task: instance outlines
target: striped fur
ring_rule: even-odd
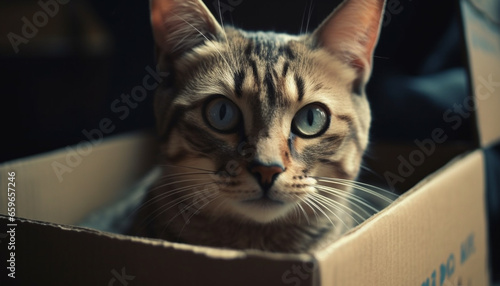
[[[230,27],[221,27],[200,1],[152,0],[153,29],[158,49],[159,66],[170,73],[169,83],[157,89],[155,109],[162,146],[164,177],[149,193],[142,212],[143,221],[150,221],[147,235],[188,243],[244,249],[251,248],[274,251],[306,251],[326,233],[341,234],[346,228],[339,225],[353,226],[350,216],[335,208],[327,210],[321,202],[310,199],[318,193],[316,177],[327,177],[354,180],[359,172],[362,156],[367,145],[370,120],[370,111],[363,88],[369,78],[373,49],[377,39],[384,2],[380,0],[349,0],[338,9],[312,34],[296,36],[271,32],[249,32]],[[242,119],[237,132],[226,134],[210,128],[203,116],[203,107],[212,95],[221,95],[232,101],[240,110]],[[329,124],[325,132],[316,138],[303,138],[292,132],[292,122],[298,110],[312,103],[320,103],[329,112]],[[262,197],[265,192],[250,169],[256,163],[281,166],[284,170],[276,179],[265,195],[271,199],[282,202],[278,207],[246,202]],[[346,205],[345,196],[321,194],[330,201]],[[347,195],[351,187],[336,186]],[[363,19],[364,28],[354,25],[359,18]],[[197,211],[186,217],[186,211],[193,208]],[[351,30],[337,30],[337,25]]]

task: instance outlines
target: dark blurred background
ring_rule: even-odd
[[[54,16],[45,14],[48,20],[34,16],[44,9],[34,0],[18,0],[0,2],[1,35],[0,42],[0,89],[2,96],[2,139],[0,153],[0,162],[61,148],[87,139],[81,131],[98,128],[102,118],[109,118],[116,127],[108,136],[128,131],[153,127],[154,119],[151,111],[153,92],[148,92],[147,98],[129,110],[131,114],[122,120],[111,106],[114,101],[120,100],[115,109],[126,104],[121,102],[121,94],[129,94],[134,87],[142,84],[142,80],[147,73],[146,66],[154,67],[153,42],[149,22],[148,1],[132,1],[60,0],[44,1],[59,4]],[[441,119],[442,113],[454,99],[465,96],[466,89],[465,56],[463,49],[456,1],[404,0],[392,0],[391,10],[386,12],[380,43],[377,49],[372,81],[368,89],[374,111],[373,140],[400,140],[426,137]],[[310,31],[320,23],[340,1],[276,1],[220,0],[220,11],[216,0],[206,0],[206,4],[216,16],[221,11],[225,23],[251,30],[272,29],[282,32],[295,33]],[[451,82],[455,91],[448,99],[439,92],[443,85],[434,90],[432,85],[425,90],[411,80],[418,76],[423,81],[439,76]],[[23,37],[27,42],[5,36],[13,33],[22,37],[24,24],[23,16],[33,24],[40,24],[31,38]],[[465,125],[452,135],[455,139],[469,139],[472,132],[469,125]],[[17,54],[10,41],[16,41]],[[408,114],[415,111],[417,118]]]
[[[0,162],[28,156],[66,147],[88,139],[85,132],[100,128],[103,119],[109,119],[114,127],[109,133],[102,132],[105,137],[135,130],[154,128],[152,108],[153,92],[149,90],[144,100],[128,106],[129,116],[116,112],[116,108],[127,106],[121,99],[142,83],[144,77],[150,73],[146,69],[155,67],[152,35],[150,30],[148,1],[46,0],[41,2],[56,4],[49,7],[53,16],[46,13],[38,1],[30,0],[0,1],[0,50],[1,134]],[[458,0],[388,0],[380,41],[376,51],[372,79],[367,88],[373,111],[372,144],[366,159],[366,166],[371,167],[376,161],[387,160],[386,164],[396,166],[398,162],[385,156],[384,143],[388,142],[401,149],[401,155],[415,149],[413,140],[429,138],[432,130],[439,127],[449,131],[449,124],[442,120],[444,111],[461,102],[470,92],[467,70],[467,55],[465,51]],[[249,30],[274,30],[279,32],[296,33],[311,31],[327,16],[340,1],[322,0],[311,1],[241,0],[205,0],[206,5],[220,19],[221,14],[225,23]],[[406,189],[462,151],[478,147],[474,116],[470,116],[457,130],[450,131],[446,145],[440,146],[434,160],[429,160],[400,189]],[[369,180],[380,178],[382,170],[375,168],[365,176]],[[497,241],[498,231],[491,227],[492,241]],[[492,244],[492,251],[498,256],[498,247]],[[24,33],[30,37],[18,38]],[[27,28],[26,20],[33,26]]]
[[[111,109],[111,103],[120,97],[122,93],[129,94],[132,88],[142,84],[142,79],[147,73],[144,67],[149,66],[154,67],[153,54],[153,44],[148,19],[148,1],[132,1],[128,3],[121,1],[91,1],[73,0],[66,4],[50,1],[59,4],[58,12],[48,20],[28,42],[19,44],[17,54],[6,35],[11,32],[21,36],[24,24],[21,19],[25,17],[33,23],[33,16],[43,8],[35,1],[1,1],[0,6],[1,31],[0,54],[1,75],[0,86],[2,97],[2,141],[0,151],[0,161],[9,160],[55,149],[74,144],[87,139],[82,133],[82,129],[91,130],[98,127],[102,118],[111,118],[117,129],[108,135],[114,135],[127,131],[150,127],[154,124],[151,108],[151,94],[132,111],[126,119],[120,120]],[[43,16],[38,23],[43,23]]]

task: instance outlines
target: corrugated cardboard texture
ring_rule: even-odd
[[[488,285],[485,218],[483,153],[478,150],[466,157],[454,162],[411,191],[396,203],[354,231],[324,250],[315,254],[320,266],[321,285],[396,285],[420,285],[425,286],[446,285],[450,286],[465,285]]]
[[[172,285],[401,285],[455,285],[487,285],[487,262],[485,235],[484,182],[483,156],[480,150],[454,162],[423,182],[393,205],[354,231],[325,249],[315,253],[315,258],[308,255],[285,256],[216,250],[202,251],[195,247],[137,241],[114,235],[43,223],[20,221],[16,230],[16,268],[19,281],[30,282],[22,285],[44,285],[50,281],[55,285],[117,285],[120,277],[134,278],[134,285],[154,285],[161,283]],[[118,192],[126,187],[129,181],[141,171],[137,163],[149,140],[138,134],[102,144],[94,151],[92,162],[81,163],[83,178],[63,177],[72,181],[69,185],[61,187],[53,182],[46,196],[77,196],[76,200],[66,207],[63,200],[43,200],[36,212],[30,211],[31,215],[44,217],[46,208],[53,207],[69,216],[51,218],[73,221],[71,212],[82,213],[89,211],[92,203],[101,204],[110,197],[102,188]],[[43,169],[52,161],[65,159],[65,152],[50,155],[12,163],[3,167],[5,171],[15,167],[17,181],[23,184],[30,181],[33,191],[30,195],[37,195],[35,182],[48,175],[55,175]],[[96,190],[88,190],[87,180],[103,184]],[[99,164],[103,160],[116,167],[110,171]],[[17,209],[24,211],[27,198],[23,198]],[[6,220],[0,222],[0,233],[5,233]],[[43,183],[43,189],[47,191],[47,183]],[[66,195],[62,190],[72,190]]]
[[[477,115],[479,130],[480,142],[482,146],[488,146],[500,140],[500,57],[500,31],[498,28],[498,23],[492,23],[500,18],[500,3],[493,1],[461,0],[461,7],[463,16],[470,68],[473,96],[463,103],[462,106],[466,113],[474,109],[472,101],[474,101],[477,108]]]
[[[149,285],[236,286],[252,285],[265,286],[287,285],[283,281],[297,281],[303,286],[313,286],[313,272],[318,277],[316,263],[311,255],[286,255],[213,249],[201,247],[193,247],[165,242],[133,239],[70,227],[64,227],[41,223],[18,220],[16,231],[16,280],[7,277],[5,266],[0,269],[0,285],[126,285]],[[0,229],[1,233],[7,222],[6,217],[0,217]],[[7,253],[1,252],[0,259],[5,262]],[[296,273],[295,269],[300,269],[300,276]]]
[[[16,175],[16,216],[50,222],[65,224],[75,224],[93,210],[108,203],[118,195],[132,186],[140,177],[146,173],[154,162],[157,152],[154,138],[141,133],[121,136],[106,140],[89,148],[83,148],[83,145],[69,146],[64,150],[58,150],[52,153],[31,157],[10,162],[0,165],[0,182],[7,182],[8,172],[14,171]],[[7,203],[1,203],[0,208],[0,214],[6,214]],[[0,192],[1,202],[7,202],[7,192]]]

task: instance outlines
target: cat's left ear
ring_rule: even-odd
[[[151,0],[150,5],[153,34],[156,44],[160,51],[159,52],[171,58],[175,58],[203,43],[208,40],[214,40],[224,34],[223,30],[206,6],[199,0]]]
[[[346,0],[312,33],[312,40],[318,45],[324,48],[334,55],[339,57],[357,71],[358,75],[357,82],[353,84],[359,87],[353,87],[353,91],[357,88],[361,89],[368,80],[371,72],[373,53],[378,40],[385,6],[385,0]]]

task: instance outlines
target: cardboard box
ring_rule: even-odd
[[[456,281],[470,281],[468,285],[488,285],[486,229],[484,200],[483,155],[481,149],[460,157],[430,176],[404,195],[395,203],[336,242],[310,254],[273,254],[256,251],[244,252],[183,245],[158,240],[140,239],[71,226],[92,210],[110,201],[114,194],[108,190],[119,190],[145,172],[147,164],[133,164],[146,158],[154,140],[142,134],[134,134],[102,143],[70,173],[65,174],[63,182],[54,179],[54,162],[66,163],[67,150],[26,160],[4,164],[1,168],[2,182],[8,182],[7,172],[16,171],[16,203],[19,216],[25,219],[15,219],[16,281],[24,285],[38,284],[47,285],[129,285],[157,285],[158,281],[168,281],[168,285],[416,285],[435,285],[456,285]],[[2,227],[8,224],[5,216],[1,218]],[[440,279],[454,284],[439,284]],[[134,154],[130,158],[121,154]],[[3,192],[2,202],[7,202]],[[2,205],[2,214],[7,212]]]
[[[1,192],[0,242],[2,267],[1,280],[11,285],[286,285],[420,285],[424,286],[445,285],[489,285],[485,201],[484,156],[481,148],[499,142],[500,102],[500,88],[495,85],[500,79],[500,59],[498,51],[487,45],[488,41],[499,41],[488,33],[484,33],[487,23],[467,1],[461,1],[468,49],[473,94],[467,100],[474,100],[473,114],[477,116],[477,134],[480,143],[472,151],[462,152],[451,161],[427,176],[390,206],[351,231],[335,242],[321,246],[309,253],[295,254],[280,254],[255,251],[236,251],[186,245],[151,239],[142,239],[73,226],[89,213],[113,201],[125,189],[144,175],[154,163],[156,148],[152,137],[142,133],[117,137],[92,146],[85,143],[52,153],[5,163],[0,166],[1,185],[4,189],[10,181],[16,181],[16,219],[12,222],[8,222],[7,192]],[[15,279],[8,278],[5,270],[12,262],[15,268]],[[10,244],[15,246],[13,262],[9,251],[3,251]],[[389,148],[397,158],[398,148]]]

